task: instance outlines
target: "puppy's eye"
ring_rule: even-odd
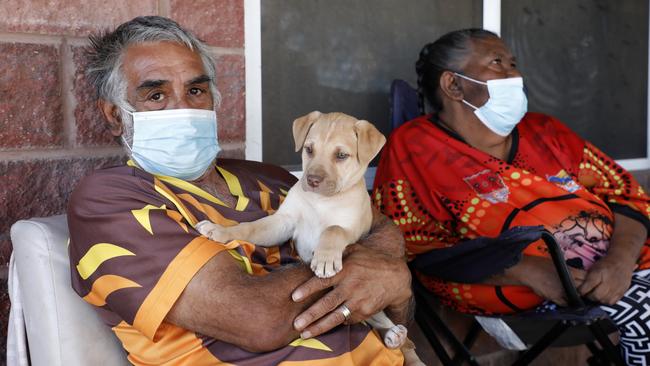
[[[313,151],[312,147],[310,146],[305,146],[304,148],[305,152],[309,155],[312,155]]]
[[[338,152],[336,155],[336,159],[341,161],[347,159],[349,156],[350,155],[343,152]]]

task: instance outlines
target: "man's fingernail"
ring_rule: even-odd
[[[311,333],[308,331],[306,331],[301,333],[301,337],[302,339],[306,339],[311,338]]]
[[[296,319],[294,323],[294,327],[297,329],[301,329],[305,324],[306,323],[304,319],[300,318],[298,319]]]
[[[302,292],[300,291],[296,291],[292,293],[292,298],[294,302],[300,301],[302,298]]]

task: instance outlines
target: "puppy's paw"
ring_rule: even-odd
[[[389,329],[386,333],[384,337],[384,342],[387,347],[391,349],[396,349],[401,347],[405,342],[407,338],[407,332],[408,334],[407,328],[402,325],[398,324]]]
[[[196,224],[195,227],[200,234],[205,236],[212,240],[224,243],[230,240],[227,229],[217,224],[215,224],[208,220],[204,220]]]
[[[322,250],[316,250],[311,261],[311,268],[317,277],[322,278],[328,278],[333,276],[342,269],[342,254],[340,251],[329,249]]]
[[[208,236],[209,232],[217,225],[208,220],[204,220],[199,222],[195,225],[195,228],[201,235]]]

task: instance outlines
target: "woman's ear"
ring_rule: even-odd
[[[464,99],[464,94],[462,88],[458,82],[458,78],[450,71],[445,71],[441,74],[440,81],[440,88],[443,94],[450,99],[460,101]]]
[[[105,119],[108,124],[110,132],[114,136],[118,137],[122,135],[123,131],[123,127],[121,118],[121,114],[118,107],[114,104],[103,99],[98,99],[97,104]]]

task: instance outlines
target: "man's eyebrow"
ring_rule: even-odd
[[[148,89],[159,87],[169,82],[168,80],[163,80],[157,79],[159,80],[146,80],[143,82],[136,88],[137,90]]]
[[[205,75],[201,75],[194,78],[185,83],[187,85],[191,85],[204,83],[212,81],[212,78],[207,75],[203,74]]]

